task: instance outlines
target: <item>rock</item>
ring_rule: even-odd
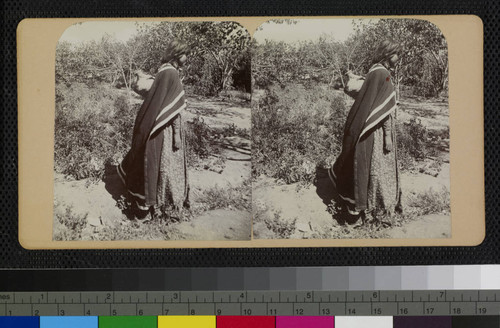
[[[296,225],[296,229],[301,232],[309,232],[311,231],[311,227],[309,223],[302,222],[298,222]]]
[[[98,227],[103,225],[101,218],[102,217],[90,216],[90,214],[87,218],[87,221],[90,226]]]

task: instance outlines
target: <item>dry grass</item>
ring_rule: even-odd
[[[61,204],[55,203],[54,210],[54,216],[53,239],[57,241],[65,241],[82,240],[82,234],[83,230],[87,225],[87,219],[88,213],[83,215],[77,214],[73,211],[73,206],[61,207]]]
[[[223,187],[217,186],[204,190],[200,196],[195,200],[199,208],[203,208],[204,210],[227,209],[232,209],[249,210],[251,207],[251,185],[249,179],[240,185],[233,187]]]

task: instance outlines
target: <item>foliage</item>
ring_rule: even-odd
[[[425,215],[437,213],[441,213],[450,214],[450,193],[448,189],[444,186],[439,190],[435,190],[432,188],[430,188],[426,191],[418,194],[410,199],[408,205],[416,209],[419,215]]]
[[[194,86],[194,90],[197,94],[206,95],[214,95],[221,91],[235,87],[244,89],[244,85],[233,85],[233,75],[240,75],[242,71],[249,75],[249,52],[248,48],[250,37],[246,30],[236,22],[207,22],[175,23],[163,22],[154,26],[144,25],[140,27],[140,31],[135,39],[139,44],[138,59],[139,67],[153,75],[157,70],[166,45],[172,39],[180,40],[188,45],[190,50],[189,59],[183,70],[184,83]]]
[[[298,23],[298,21],[294,19],[279,19],[275,18],[267,21],[260,25],[257,29],[257,31],[261,31],[262,30],[266,28],[264,27],[271,25],[280,24],[293,25]]]
[[[402,45],[403,52],[396,74],[397,83],[413,87],[414,94],[428,97],[437,95],[447,87],[448,69],[448,56],[446,40],[440,30],[433,24],[427,21],[418,19],[382,19],[373,24],[357,23],[356,32],[348,42],[358,43],[356,57],[360,63],[364,73],[372,64],[371,59],[378,43],[383,40],[389,38]]]
[[[183,29],[179,31],[179,38],[186,40],[193,49],[193,57],[208,57],[212,62],[211,66],[215,71],[213,76],[218,85],[217,92],[227,89],[232,85],[232,79],[234,72],[244,67],[246,62],[249,66],[249,57],[250,53],[248,48],[250,41],[250,37],[247,31],[239,24],[235,22],[202,22],[198,23],[184,24]]]
[[[155,25],[147,24],[137,25],[138,33],[126,42],[119,42],[111,36],[105,35],[101,40],[85,42],[74,45],[67,42],[61,42],[57,45],[56,56],[56,82],[80,82],[91,86],[107,83],[114,86],[124,87],[130,91],[134,78],[134,73],[139,69],[154,75],[161,64],[161,59],[169,40],[178,39],[188,44],[191,51],[188,62],[183,71],[184,83],[195,86],[194,91],[204,95],[214,95],[223,90],[235,89],[248,89],[248,84],[250,80],[250,53],[248,48],[250,37],[247,31],[240,25],[234,22],[163,22]],[[237,85],[232,79],[236,77]]]
[[[108,35],[97,41],[91,41],[76,45],[72,45],[67,42],[59,42],[56,49],[56,82],[61,83],[72,83],[77,82],[84,83],[89,86],[95,86],[104,82],[114,86],[125,86],[130,92],[134,71],[141,67],[136,64],[137,46],[137,42],[130,41],[127,43],[118,42]]]
[[[373,55],[378,44],[383,40],[390,38],[402,45],[403,52],[400,63],[396,69],[395,74],[396,86],[402,85],[410,87],[413,94],[426,97],[435,97],[447,90],[448,74],[448,58],[446,41],[440,30],[434,25],[428,21],[415,19],[382,19],[375,21],[369,21],[363,20],[353,21],[354,32],[347,40],[340,42],[330,35],[323,35],[318,40],[293,44],[266,40],[263,44],[253,44],[253,75],[256,87],[263,88],[275,84],[282,85],[289,83],[307,82],[313,80],[327,83],[331,85],[338,81],[343,88],[347,81],[346,73],[350,71],[358,75],[365,75],[373,63]]]
[[[220,128],[213,128],[214,131],[219,135],[224,137],[237,136],[248,139],[250,139],[250,131],[247,129],[243,128],[239,128],[236,124],[232,123]]]
[[[197,200],[197,203],[202,204],[202,206],[205,210],[226,209],[231,208],[229,209],[249,210],[251,206],[250,202],[251,198],[251,188],[250,181],[245,181],[242,185],[233,187],[223,187],[217,186],[206,189],[203,192]]]
[[[254,103],[252,110],[252,173],[255,178],[262,174],[282,180],[286,183],[301,182],[307,184],[313,182],[316,175],[317,168],[329,168],[340,153],[344,126],[348,109],[342,96],[321,86],[315,86],[307,89],[301,85],[295,84],[284,88],[278,87],[271,87],[260,99],[258,103]],[[438,157],[440,151],[438,147],[441,137],[430,131],[418,118],[412,118],[406,122],[396,120],[396,133],[399,167],[404,171],[418,171],[418,166],[422,164],[429,158]],[[441,162],[435,160],[432,167],[427,171],[439,172]],[[434,137],[437,141],[433,142]]]
[[[252,76],[257,87],[264,88],[273,84],[284,86],[289,83],[299,81],[302,74],[305,69],[304,62],[306,53],[302,50],[306,48],[298,48],[282,41],[279,42],[266,40],[264,45],[258,45],[254,41],[252,57],[253,68],[252,66]]]
[[[82,83],[75,83],[70,87],[60,83],[56,87],[56,113],[55,150],[54,155],[56,171],[79,180],[88,178],[95,182],[104,178],[106,164],[115,165],[122,159],[130,148],[135,117],[137,113],[139,104],[130,105],[125,94],[105,85],[100,87],[90,88]],[[240,129],[230,125],[222,128],[210,128],[199,116],[186,124],[186,143],[188,164],[193,167],[201,160],[207,159],[211,155],[221,153],[214,141],[218,136],[228,134],[233,132],[237,135],[248,135],[248,131]]]
[[[82,230],[86,227],[87,223],[87,217],[88,213],[84,215],[78,215],[73,212],[72,206],[67,206],[63,212],[61,210],[58,206],[60,204],[55,204],[54,229],[54,235],[53,239],[58,241],[77,240],[82,240]]]
[[[397,144],[398,158],[400,166],[403,170],[414,170],[417,162],[425,160],[427,157],[436,155],[436,150],[429,141],[429,131],[421,122],[418,118],[413,117],[407,122],[401,122],[397,121],[396,127],[397,131]]]
[[[214,135],[213,129],[205,123],[201,117],[195,117],[192,121],[188,122],[186,132],[186,146],[188,151],[187,160],[189,165],[194,166],[198,160],[207,158],[211,155],[218,154],[220,151],[213,141]]]
[[[271,218],[266,211],[270,210],[265,206],[262,208],[258,208],[257,212],[254,212],[254,230],[255,228],[255,223],[263,223],[265,227],[268,231],[265,235],[259,235],[264,231],[254,231],[254,235],[257,234],[259,238],[274,239],[287,239],[296,231],[296,226],[297,218],[290,220],[283,219],[281,215],[281,210],[274,211]]]
[[[104,175],[105,163],[117,164],[119,159],[123,157],[130,146],[133,128],[133,124],[137,107],[129,104],[124,95],[112,90],[105,85],[100,87],[90,88],[82,83],[73,83],[71,87],[61,83],[56,85],[56,111],[55,150],[54,154],[55,166],[57,172],[72,176],[76,179],[90,178],[95,181],[101,179]]]
[[[317,85],[306,90],[302,85],[292,85],[285,88],[273,87],[269,91],[252,110],[252,170],[253,176],[264,174],[270,177],[281,179],[287,183],[302,181],[308,183],[314,180],[317,166],[328,167],[333,163],[340,150],[346,113],[345,105],[342,97]]]

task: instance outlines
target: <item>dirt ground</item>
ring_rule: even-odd
[[[299,183],[291,184],[286,184],[264,176],[259,177],[253,187],[254,238],[259,239],[284,238],[324,238],[332,235],[341,238],[364,238],[362,234],[356,233],[356,227],[336,221],[328,210],[328,205],[331,201],[333,185],[325,172],[318,176],[316,183],[305,187]],[[422,215],[406,220],[395,226],[382,229],[374,234],[376,238],[451,238],[451,218],[449,213],[444,212]],[[402,172],[401,177],[401,185],[403,193],[403,208],[408,208],[407,204],[415,197],[430,190],[450,193],[450,174],[449,153],[445,151],[440,154],[441,168],[438,174],[424,170],[417,172]],[[405,122],[414,117],[421,119],[422,124],[430,130],[440,131],[448,128],[448,107],[446,102],[424,102],[410,99],[399,103],[398,120]],[[436,159],[428,159],[422,166],[430,165]]]
[[[93,183],[87,180],[73,180],[55,172],[54,209],[54,232],[55,236],[63,228],[56,218],[57,214],[65,215],[70,211],[72,217],[87,219],[78,239],[89,240],[111,240],[127,238],[150,239],[224,240],[246,240],[250,238],[251,230],[251,215],[250,211],[230,207],[197,211],[188,221],[169,223],[167,228],[151,225],[148,221],[132,220],[123,213],[117,202],[126,191],[114,168],[110,168],[106,173],[104,180]],[[222,154],[226,159],[221,173],[201,167],[189,169],[190,195],[192,207],[201,207],[198,201],[205,191],[214,188],[232,188],[240,186],[250,178],[251,170],[250,156],[231,149],[222,149]],[[250,107],[241,102],[213,101],[205,99],[191,99],[186,115],[188,121],[199,114],[209,126],[223,127],[231,123],[242,129],[250,129]],[[227,145],[237,147],[249,147],[251,141],[238,137],[224,139]],[[215,157],[207,160],[216,160]]]

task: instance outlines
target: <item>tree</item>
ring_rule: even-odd
[[[354,24],[355,34],[345,42],[354,42],[359,44],[357,54],[358,60],[362,62],[362,70],[366,72],[372,64],[371,59],[378,43],[385,39],[390,38],[402,45],[404,51],[397,72],[397,80],[403,84],[413,87],[416,93],[425,96],[436,96],[447,87],[448,77],[448,56],[446,40],[440,30],[433,24],[425,20],[413,19],[382,19],[374,23],[359,22]]]
[[[249,61],[249,53],[248,49],[250,37],[247,31],[239,24],[235,22],[193,22],[189,23],[179,22],[163,22],[154,26],[146,25],[139,26],[140,31],[135,39],[140,41],[137,53],[137,61],[140,68],[152,74],[157,71],[166,45],[174,38],[188,44],[190,51],[188,64],[184,68],[184,74],[187,83],[191,83],[200,87],[208,94],[215,94],[221,91],[232,87],[232,76],[238,71],[246,68],[245,63]]]
[[[264,44],[259,45],[255,44],[253,48],[252,58],[252,63],[253,77],[257,86],[266,87],[274,83],[283,86],[289,82],[298,79],[302,71],[305,53],[300,51],[294,46],[281,41],[279,42],[266,40]]]
[[[176,26],[176,33],[180,39],[187,43],[193,49],[192,56],[203,56],[207,62],[206,56],[210,57],[211,61],[215,66],[214,82],[217,86],[217,91],[225,90],[231,88],[232,77],[236,70],[240,69],[240,65],[244,56],[249,56],[248,48],[250,41],[250,36],[246,30],[238,23],[234,22],[201,22],[179,25]]]

